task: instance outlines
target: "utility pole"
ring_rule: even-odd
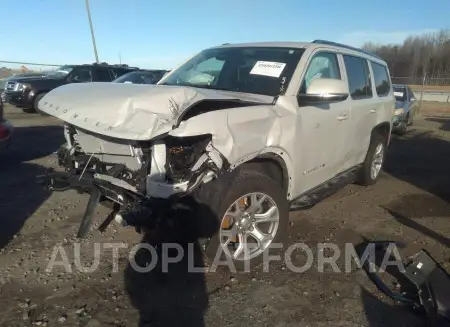
[[[85,0],[86,6],[90,27],[91,34],[93,45],[96,61],[98,64],[99,62],[98,55],[96,45],[94,34],[92,21],[90,11],[89,0]]]
[[[119,51],[119,61],[121,65],[121,53]]]

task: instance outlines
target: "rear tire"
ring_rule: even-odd
[[[378,133],[375,132],[372,137],[366,157],[362,167],[360,173],[357,183],[364,186],[374,185],[378,180],[382,169],[383,168],[386,149],[386,138]]]
[[[34,113],[37,111],[33,108],[22,108],[22,111],[25,113]]]
[[[401,136],[406,134],[408,130],[408,122],[404,122],[400,124],[396,132],[396,134]]]

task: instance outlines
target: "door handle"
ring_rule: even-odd
[[[371,108],[370,113],[376,113],[377,110],[376,109],[372,109]]]
[[[346,114],[342,114],[340,115],[336,118],[340,121],[342,121],[348,119],[348,115]]]

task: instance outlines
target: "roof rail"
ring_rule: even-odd
[[[318,39],[311,42],[317,44],[322,44],[326,45],[335,46],[355,51],[366,54],[379,59],[382,60],[384,60],[382,58],[375,54],[371,52],[364,50],[363,49],[354,47],[340,43],[324,40],[323,40]]]

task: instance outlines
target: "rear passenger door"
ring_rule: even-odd
[[[377,105],[374,93],[372,82],[370,65],[368,60],[364,58],[344,53],[343,56],[347,81],[349,86],[349,96],[345,102],[351,110],[351,123],[349,127],[351,134],[348,141],[347,156],[344,169],[348,169],[364,161],[370,141],[371,132],[376,122]]]

